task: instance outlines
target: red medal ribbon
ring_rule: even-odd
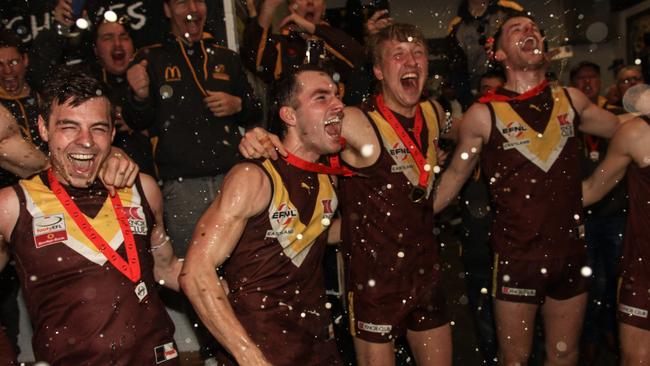
[[[338,154],[330,157],[330,163],[333,166],[328,166],[323,164],[310,162],[304,160],[288,152],[287,158],[282,158],[289,164],[303,170],[320,174],[339,175],[350,177],[355,175],[355,172],[346,167],[340,165]]]
[[[121,257],[91,225],[63,187],[55,178],[52,168],[48,169],[48,179],[50,187],[57,198],[84,234],[91,242],[107,259],[111,264],[134,283],[138,282],[141,276],[140,265],[134,238],[128,222],[128,218],[125,216],[121,200],[117,194],[110,198],[123,235],[128,263]]]
[[[420,137],[423,126],[423,119],[421,110],[419,104],[418,104],[415,117],[415,122],[413,132],[418,143],[417,147],[406,131],[389,108],[387,108],[383,100],[383,96],[379,94],[376,100],[377,106],[380,112],[393,129],[403,143],[409,151],[414,159],[420,172],[418,185],[423,188],[427,187],[430,173],[423,168],[428,164],[424,156],[418,148],[422,146]]]
[[[540,94],[548,85],[548,82],[545,78],[541,83],[532,89],[522,94],[513,97],[500,94],[496,94],[496,89],[491,90],[484,96],[479,99],[479,103],[500,102],[523,101],[531,98]]]
[[[597,151],[600,140],[600,139],[592,137],[591,135],[586,135],[585,133],[585,140],[589,148],[590,153],[591,152],[593,152]]]

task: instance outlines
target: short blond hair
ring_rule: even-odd
[[[380,30],[376,33],[370,36],[367,41],[367,45],[369,52],[372,56],[375,65],[380,63],[382,58],[383,42],[394,40],[400,42],[412,42],[422,44],[428,52],[427,44],[424,35],[420,29],[414,25],[403,23],[395,23]]]

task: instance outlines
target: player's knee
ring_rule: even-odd
[[[565,342],[559,341],[553,344],[547,344],[547,357],[549,362],[553,365],[572,365],[576,364],[578,359],[579,353],[577,345],[570,346]]]
[[[647,347],[636,347],[632,348],[622,347],[621,354],[621,366],[629,366],[650,365],[650,353]]]

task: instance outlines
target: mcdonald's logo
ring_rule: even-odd
[[[167,66],[165,69],[164,75],[165,79],[166,82],[173,81],[180,81],[181,79],[181,74],[180,69],[176,66]]]

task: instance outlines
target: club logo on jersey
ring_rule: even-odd
[[[123,211],[128,219],[131,230],[133,234],[141,235],[146,236],[148,232],[146,220],[143,208],[140,205],[135,207],[123,207]]]
[[[35,244],[36,248],[39,248],[67,240],[68,238],[65,222],[64,214],[54,214],[54,215],[34,217],[32,225]]]
[[[181,79],[181,72],[178,66],[167,66],[165,69],[164,74],[165,80],[166,82],[175,81],[180,81]]]
[[[283,203],[278,207],[277,211],[272,214],[271,219],[276,221],[275,222],[281,225],[285,225],[285,226],[290,224],[292,220],[298,216],[297,210],[292,208],[285,203]]]
[[[332,207],[332,200],[330,199],[324,199],[322,200],[321,200],[323,207],[323,217],[328,218],[328,219],[334,216],[334,211]]]
[[[501,129],[502,135],[509,141],[504,143],[503,144],[503,149],[508,150],[517,147],[517,146],[530,144],[530,139],[524,139],[525,133],[527,130],[526,126],[521,125],[518,121],[511,121],[506,127]]]
[[[212,76],[215,79],[229,81],[231,76],[226,73],[225,65],[221,64],[219,64],[214,66]]]
[[[568,114],[565,113],[557,116],[558,121],[560,125],[561,133],[562,137],[573,137],[574,135],[574,128],[572,122],[568,120]]]
[[[158,346],[154,348],[154,352],[156,361],[156,365],[178,357],[178,353],[172,341],[163,345]]]
[[[407,159],[410,153],[408,149],[400,142],[398,142],[393,145],[391,149],[389,149],[389,153],[396,159],[394,160],[404,161]]]

